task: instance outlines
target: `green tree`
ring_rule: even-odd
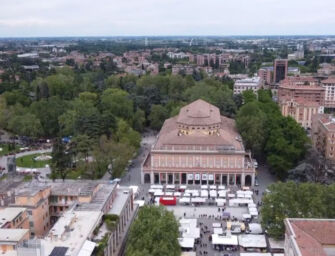
[[[111,88],[113,89],[108,89],[103,92],[101,96],[101,105],[103,110],[106,111],[110,111],[114,116],[126,119],[126,120],[130,120],[133,116],[133,103],[131,99],[129,98],[129,94],[125,91],[115,88]]]
[[[279,239],[284,237],[285,228],[284,223],[284,218],[335,218],[335,213],[334,209],[335,201],[335,195],[330,193],[335,192],[335,184],[328,186],[312,183],[303,183],[299,184],[292,182],[282,183],[271,184],[268,188],[270,192],[263,197],[263,204],[261,210],[262,219],[261,223],[263,227],[270,236]]]
[[[242,96],[243,96],[243,100],[244,104],[246,104],[250,102],[256,101],[257,99],[257,95],[252,91],[254,90],[245,90],[247,91],[243,91]]]
[[[67,175],[70,170],[71,160],[71,156],[66,150],[64,143],[63,143],[61,138],[56,138],[53,144],[52,155],[51,153],[52,158],[51,169],[52,170],[51,177],[54,179],[59,176],[64,180],[65,180]]]
[[[7,128],[15,133],[19,135],[26,136],[34,138],[36,138],[41,135],[42,135],[42,127],[40,121],[35,115],[30,113],[28,113],[21,115],[17,115],[15,114],[9,119]]]
[[[250,102],[250,103],[243,105],[240,109],[237,115],[236,120],[237,127],[242,137],[245,144],[246,148],[251,150],[253,154],[257,156],[261,156],[264,146],[266,137],[265,139],[264,133],[265,129],[266,115],[262,111],[259,106],[258,102]]]
[[[166,118],[167,119],[169,115],[169,114],[166,108],[161,105],[152,105],[151,110],[151,114],[150,112],[149,119],[151,128],[158,130],[161,128]]]
[[[178,229],[178,224],[172,212],[169,211],[162,207],[150,206],[144,206],[139,211],[138,216],[130,228],[130,232],[126,247],[126,256],[138,256],[142,255],[159,256],[163,255],[168,256],[178,256],[182,253],[178,241],[179,232]]]

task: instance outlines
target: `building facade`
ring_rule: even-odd
[[[272,83],[273,69],[273,67],[263,67],[265,68],[260,68],[258,72],[258,76],[264,81],[264,84],[269,85]]]
[[[0,209],[0,229],[6,228],[15,229],[29,229],[29,223],[27,210],[26,208],[16,207],[6,207],[8,208]]]
[[[240,94],[247,90],[252,90],[255,94],[261,88],[263,84],[263,80],[259,77],[251,77],[253,78],[248,78],[235,81],[234,88],[234,94]]]
[[[51,190],[50,186],[40,185],[42,186],[30,187],[25,189],[21,189],[15,193],[15,206],[25,207],[27,210],[29,218],[30,236],[42,237],[49,231],[50,227],[49,201],[50,192]]]
[[[198,100],[180,109],[179,115],[166,120],[159,134],[156,142],[142,164],[142,168],[141,173],[142,183],[161,184],[205,184],[254,185],[255,171],[251,157],[251,153],[245,151],[242,140],[236,129],[234,120],[220,115],[220,112],[218,108],[202,100]]]
[[[324,88],[320,86],[318,80],[311,77],[289,77],[280,82],[278,90],[278,101],[281,111],[284,116],[291,116],[306,129],[311,128],[313,115],[318,114],[322,114],[324,111]]]
[[[332,115],[328,114],[321,114],[313,116],[311,134],[312,143],[315,149],[323,155],[326,159],[332,161],[330,162],[335,162],[335,119]]]
[[[288,60],[286,59],[276,59],[274,62],[274,83],[278,83],[286,78],[288,73]]]
[[[328,108],[335,108],[335,77],[331,77],[327,79],[322,81],[321,82],[322,87],[325,89],[325,107]]]

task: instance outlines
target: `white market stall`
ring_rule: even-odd
[[[226,199],[219,198],[215,198],[217,199],[215,200],[217,204],[218,207],[221,207],[225,205],[226,203]]]
[[[212,244],[215,245],[220,245],[237,246],[238,244],[238,237],[236,235],[224,236],[216,234],[213,234],[212,237]]]
[[[242,248],[247,249],[255,248],[262,249],[267,248],[267,245],[265,235],[244,234],[243,234],[238,236],[238,240],[240,247],[244,247]]]

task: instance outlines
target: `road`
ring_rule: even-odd
[[[29,151],[24,152],[16,154],[16,158],[18,158],[24,156],[33,154],[37,154],[48,153],[52,151],[52,149],[50,148],[46,149],[44,149]],[[5,167],[6,171],[5,171],[7,174],[7,160],[8,156],[3,156],[1,157],[0,158],[0,166]],[[42,176],[44,176],[49,173],[50,173],[50,168],[39,168],[39,172],[40,171]]]
[[[132,185],[139,186],[140,189],[139,194],[139,198],[140,198],[144,197],[149,187],[149,185],[141,185],[141,165],[144,160],[145,157],[149,152],[153,144],[155,143],[156,139],[157,133],[150,131],[151,132],[146,132],[142,135],[141,146],[139,150],[138,157],[134,158],[128,172],[126,174],[121,180],[120,184],[126,186]]]

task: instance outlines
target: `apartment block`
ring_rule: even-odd
[[[328,160],[334,163],[335,161],[335,117],[330,114],[321,114],[313,116],[311,134],[312,143],[315,149],[319,152]]]

